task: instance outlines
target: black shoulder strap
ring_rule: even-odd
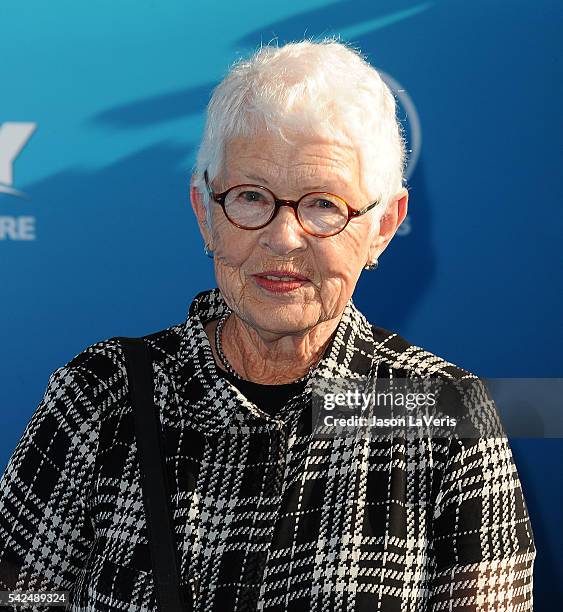
[[[135,431],[141,474],[141,478],[148,533],[148,540],[151,557],[158,607],[160,612],[183,612],[191,610],[191,601],[184,603],[179,580],[178,562],[166,478],[166,470],[158,408],[154,403],[154,388],[152,363],[148,347],[142,338],[119,337],[125,353],[130,393],[134,416]]]

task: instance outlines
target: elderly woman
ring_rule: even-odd
[[[113,338],[91,345],[51,376],[45,395],[8,464],[0,489],[0,583],[3,591],[66,591],[72,610],[321,611],[532,610],[533,535],[511,451],[504,438],[339,435],[319,437],[313,425],[312,396],[314,381],[411,378],[450,385],[478,380],[476,376],[367,321],[350,299],[363,269],[373,270],[407,213],[408,192],[403,186],[404,149],[393,96],[378,74],[357,52],[333,40],[261,48],[254,56],[235,65],[213,94],[191,187],[191,199],[208,255],[212,256],[218,288],[199,293],[192,302],[186,321],[145,336],[136,354],[124,338]],[[479,393],[473,404],[463,401],[451,412],[478,421]],[[490,409],[491,402],[481,396],[481,406]],[[158,472],[158,447],[164,468]]]

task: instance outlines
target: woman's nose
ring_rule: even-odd
[[[289,206],[281,206],[278,210],[277,215],[266,227],[262,229],[259,241],[261,245],[268,248],[278,255],[285,255],[296,250],[301,250],[306,248],[306,233],[301,226],[293,209]]]

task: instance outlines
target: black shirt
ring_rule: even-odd
[[[306,380],[291,383],[270,385],[257,383],[239,378],[217,366],[217,373],[230,382],[250,401],[254,403],[259,409],[271,416],[273,416],[293,397],[301,393],[305,389]]]

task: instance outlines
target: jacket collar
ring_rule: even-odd
[[[190,393],[183,399],[187,402],[196,402],[199,409],[193,412],[194,426],[205,434],[212,434],[240,420],[245,412],[250,412],[258,418],[276,421],[266,417],[229,382],[218,374],[211,348],[204,326],[208,322],[221,316],[228,308],[219,289],[215,288],[198,293],[190,305],[187,319],[183,325],[179,357],[181,388],[190,387]],[[308,380],[302,398],[310,398],[311,386],[316,378],[359,378],[367,376],[373,366],[375,347],[372,327],[350,298],[345,308],[337,328],[323,357]]]

